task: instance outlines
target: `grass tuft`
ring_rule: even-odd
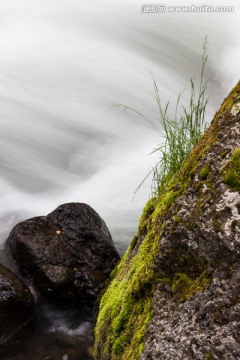
[[[181,169],[188,155],[193,147],[198,141],[206,127],[205,116],[206,108],[208,101],[206,97],[207,82],[204,79],[204,72],[208,56],[207,53],[207,36],[203,44],[202,59],[199,85],[197,86],[194,77],[190,81],[190,93],[188,105],[182,105],[182,99],[183,93],[179,94],[177,99],[174,118],[169,117],[168,113],[170,101],[164,107],[161,101],[157,84],[153,76],[153,84],[154,94],[158,109],[160,130],[152,121],[138,111],[130,107],[119,104],[115,105],[124,109],[124,111],[129,110],[133,111],[145,119],[151,126],[155,130],[159,133],[163,142],[151,152],[159,154],[159,160],[146,176],[135,191],[135,195],[147,178],[152,174],[152,185],[151,187],[152,197],[158,196],[162,190]]]
[[[181,94],[179,95],[177,100],[174,119],[171,119],[168,114],[169,101],[163,108],[160,98],[157,85],[154,79],[153,83],[155,96],[157,103],[160,116],[160,124],[162,128],[164,142],[152,152],[160,153],[160,159],[152,170],[153,177],[152,182],[152,190],[153,196],[157,196],[162,189],[181,169],[188,155],[201,136],[206,127],[205,118],[205,113],[208,100],[205,95],[207,87],[207,83],[204,80],[204,71],[207,60],[207,37],[203,44],[202,61],[199,86],[198,89],[194,78],[191,79],[190,95],[187,107],[181,104]]]

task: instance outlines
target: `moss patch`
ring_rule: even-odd
[[[150,200],[145,207],[139,225],[138,235],[134,237],[129,247],[127,252],[115,270],[111,273],[111,283],[101,299],[99,310],[99,314],[95,330],[95,359],[109,359],[113,360],[122,359],[139,359],[141,353],[143,349],[143,338],[147,325],[151,319],[152,315],[151,308],[152,297],[155,286],[158,282],[170,283],[170,279],[166,277],[160,279],[154,269],[154,260],[159,251],[159,247],[160,235],[165,226],[164,222],[156,231],[153,222],[157,214],[163,216],[173,204],[179,193],[175,191],[163,191],[157,203],[154,199]],[[147,232],[137,251],[136,255],[132,257],[132,251],[138,247],[139,239],[142,237],[143,229]],[[148,228],[151,223],[151,230]]]
[[[226,97],[218,112],[216,113],[215,118],[217,120],[222,116],[226,114],[226,112],[230,112],[232,108],[236,103],[240,93],[240,84],[238,81],[238,84],[234,87],[230,93],[227,98]]]
[[[174,202],[176,198],[177,198],[179,194],[178,192],[171,191],[168,193],[167,194],[165,198],[165,205],[167,209],[171,207],[171,206]]]
[[[223,158],[227,157],[225,156],[231,151],[229,149],[227,150],[220,154],[222,155],[219,155]]]
[[[203,186],[205,183],[204,181],[199,181],[201,182],[196,183],[195,188],[196,192],[200,191],[200,190]]]
[[[240,148],[237,148],[233,153],[231,157],[230,158],[228,166],[227,164],[227,169],[226,173],[224,177],[224,183],[228,185],[232,190],[240,192]]]
[[[206,359],[209,360],[215,360],[214,354],[211,352],[207,352],[206,355]]]
[[[118,266],[118,271],[112,280],[111,284],[102,298],[100,305],[100,311],[95,332],[95,338],[97,346],[95,348],[95,359],[138,359],[143,349],[143,338],[146,327],[151,318],[151,299],[155,281],[153,271],[151,267],[157,248],[158,241],[150,232],[142,244],[136,256],[130,260],[128,252]]]
[[[172,291],[175,298],[176,299],[180,302],[185,302],[192,295],[204,290],[211,280],[206,277],[206,271],[204,271],[201,275],[194,279],[190,278],[187,274],[183,273],[176,273],[173,279],[172,284]]]
[[[214,230],[217,232],[220,232],[221,230],[221,224],[217,218],[215,216],[212,220]]]
[[[201,180],[205,180],[208,176],[210,172],[211,169],[210,168],[207,164],[206,166],[204,166],[201,170],[199,174],[199,176]]]
[[[141,233],[147,230],[149,230],[149,228],[151,225],[151,221],[149,221],[149,220],[151,216],[154,211],[155,207],[155,202],[156,202],[154,198],[148,201],[143,210],[143,213],[140,219],[139,224],[139,229],[138,233]]]

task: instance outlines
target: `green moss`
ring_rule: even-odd
[[[175,216],[174,219],[174,223],[176,224],[181,223],[181,217],[177,216]]]
[[[232,190],[240,192],[240,148],[237,148],[233,153],[229,160],[229,164],[226,166],[225,171],[227,168],[227,170],[224,177],[224,183],[228,185]]]
[[[100,311],[95,332],[95,339],[96,343],[95,352],[95,358],[118,359],[138,359],[142,350],[143,338],[146,326],[151,318],[151,301],[154,284],[154,275],[151,265],[157,250],[158,239],[150,232],[142,244],[136,256],[131,259],[128,252],[118,266],[118,270],[117,274],[101,300],[100,307]],[[104,337],[104,341],[100,340]]]
[[[177,300],[180,302],[185,302],[192,295],[204,290],[209,283],[211,281],[207,278],[205,270],[201,275],[194,279],[189,277],[186,273],[176,273],[173,279],[172,284],[172,291],[175,298]]]
[[[215,120],[217,120],[227,112],[231,110],[232,107],[236,102],[240,94],[240,82],[238,82],[238,83],[232,90],[228,96],[224,101],[219,110],[216,114],[215,116]]]
[[[220,154],[222,155],[219,155],[223,158],[227,157],[225,156],[231,151],[229,149],[227,150]]]
[[[196,168],[193,168],[190,172],[189,175],[191,180],[192,179],[193,179],[196,173]]]
[[[148,217],[153,213],[155,206],[155,199],[153,198],[151,199],[147,202],[147,203],[144,208],[142,217],[144,218],[144,219]]]
[[[197,183],[196,182],[195,189],[197,193],[203,186],[205,182],[203,181],[201,181]]]
[[[167,209],[171,207],[171,206],[174,202],[178,195],[178,192],[170,191],[165,197],[165,198],[164,202]]]
[[[214,354],[211,352],[207,352],[206,355],[206,360],[215,360]]]
[[[213,227],[216,232],[220,232],[221,230],[221,224],[217,218],[213,218],[212,221],[213,223]]]
[[[109,359],[113,360],[120,359],[139,359],[141,353],[143,349],[143,338],[147,325],[151,319],[152,315],[151,308],[152,295],[156,285],[159,281],[167,283],[171,282],[167,277],[159,279],[153,266],[155,258],[159,251],[160,232],[164,229],[165,224],[163,221],[156,231],[154,231],[156,219],[156,215],[159,216],[165,214],[174,202],[179,192],[165,190],[159,198],[157,203],[155,200],[150,200],[145,208],[139,224],[139,235],[134,237],[127,252],[117,267],[112,273],[113,276],[110,285],[102,297],[99,308],[99,314],[95,330],[95,359]],[[138,248],[139,237],[143,230],[149,227],[150,223],[152,228],[148,231]],[[137,254],[132,257],[132,250],[138,246]]]
[[[139,230],[142,230],[143,232],[147,230],[148,232],[150,229],[151,223],[149,220],[149,219],[151,215],[154,211],[155,207],[155,198],[153,198],[148,201],[144,208],[143,213],[140,219],[139,224]]]
[[[206,166],[204,166],[201,170],[199,174],[199,176],[201,180],[205,180],[208,176],[211,169],[210,168],[207,164]]]
[[[159,278],[159,282],[166,283],[171,283],[171,278],[167,277],[163,277],[165,278]]]

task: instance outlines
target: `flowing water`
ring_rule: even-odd
[[[239,79],[240,52],[238,43],[240,4],[235,0],[228,4],[235,7],[233,12],[179,12],[151,13],[141,12],[143,2],[136,0],[103,0],[89,0],[85,2],[77,0],[0,0],[0,165],[0,245],[2,249],[9,232],[16,223],[31,216],[47,214],[60,204],[67,202],[85,202],[92,206],[107,223],[117,248],[122,254],[136,230],[139,216],[150,192],[150,179],[142,188],[132,202],[134,191],[156,161],[156,156],[148,155],[159,142],[159,135],[136,113],[122,110],[111,105],[122,104],[135,108],[157,124],[158,116],[152,88],[152,74],[157,82],[163,103],[171,99],[170,111],[173,111],[176,98],[181,91],[188,88],[190,78],[199,75],[203,40],[208,35],[208,53],[209,57],[205,74],[208,84],[209,105],[207,115],[208,122],[230,89]],[[77,324],[70,321],[71,317],[45,307],[44,312],[48,325],[38,325],[40,334],[31,335],[23,353],[16,355],[16,359],[48,359],[75,360],[74,349],[78,349],[78,358],[87,360],[91,342],[90,329],[91,319],[85,314]],[[166,5],[192,5],[185,0],[181,4],[168,0]],[[217,1],[209,0],[208,5],[222,5]],[[1,261],[5,262],[4,250],[1,254]],[[33,347],[37,352],[33,354]]]

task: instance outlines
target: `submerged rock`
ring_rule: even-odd
[[[220,360],[224,359],[233,360],[240,359],[240,110],[240,83],[237,84],[216,114],[211,125],[190,154],[182,169],[161,192],[158,198],[150,200],[144,209],[137,234],[133,239],[126,254],[112,275],[111,283],[101,299],[98,319],[95,331],[95,360],[135,359],[172,360]]]
[[[89,205],[78,203],[68,203],[60,206],[50,214],[46,216],[35,217],[20,223],[15,226],[11,232],[7,240],[7,245],[11,254],[18,266],[21,273],[29,279],[41,294],[49,300],[54,302],[77,303],[92,305],[103,286],[111,271],[119,260],[119,256],[115,248],[109,231],[105,223],[95,211]]]
[[[33,297],[30,291],[26,285],[13,273],[2,265],[0,263],[0,351],[4,348],[13,344],[18,338],[19,333],[31,319],[33,316],[35,306]]]

